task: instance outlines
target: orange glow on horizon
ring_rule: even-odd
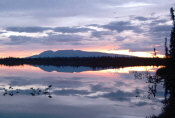
[[[0,58],[13,57],[19,57],[20,58],[32,56],[37,54],[41,54],[39,53],[43,52],[43,50],[39,50],[35,51],[31,50],[27,50],[25,51],[13,51],[7,52],[9,51],[1,52],[0,53]]]
[[[130,50],[128,49],[124,50],[104,50],[100,52],[103,52],[115,54],[121,54],[133,56],[140,57],[154,57],[153,52],[130,52]],[[161,54],[157,54],[157,57],[162,58],[166,57],[165,56]]]
[[[120,54],[133,56],[142,57],[154,57],[153,52],[132,52],[128,49],[124,50],[108,50],[98,49],[94,50],[96,49],[91,50],[93,49],[89,49],[85,50],[84,48],[84,51],[95,52],[111,53],[112,54]],[[34,55],[39,54],[44,51],[46,50],[26,50],[24,51],[10,51],[0,52],[0,58],[9,57],[20,57],[18,58],[28,57]],[[165,56],[161,54],[157,54],[157,57],[162,58],[166,57]],[[52,50],[55,51],[57,50]],[[78,48],[77,50],[79,50]]]
[[[145,71],[150,72],[156,72],[156,70],[163,67],[164,66],[155,67],[157,66],[137,66],[133,67],[127,67],[121,68],[111,69],[101,70],[101,72],[105,72],[118,73],[129,73],[133,71],[137,71],[141,72]]]

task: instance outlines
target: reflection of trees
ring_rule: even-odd
[[[174,113],[175,107],[175,70],[174,72],[175,68],[175,19],[174,10],[172,7],[170,10],[171,16],[172,22],[173,20],[173,25],[172,30],[170,36],[170,44],[169,48],[170,48],[168,51],[167,43],[167,39],[165,39],[165,47],[166,57],[169,58],[166,64],[165,65],[167,66],[158,70],[157,71],[155,76],[149,76],[145,77],[150,81],[147,82],[152,83],[153,83],[154,86],[150,87],[148,93],[154,94],[152,95],[155,96],[156,92],[156,87],[158,83],[162,80],[164,81],[165,96],[164,103],[163,101],[164,105],[163,111],[158,117],[154,116],[151,118],[174,118],[175,116],[175,111]],[[136,78],[138,78],[142,75],[137,75],[137,72],[135,75]],[[169,96],[169,97],[166,96],[170,95]]]
[[[50,98],[52,98],[50,91],[50,90],[52,87],[52,85],[50,85],[44,89],[36,88],[38,89],[33,88],[33,87],[27,90],[15,89],[14,88],[10,86],[9,88],[3,88],[4,92],[3,91],[3,96],[7,96],[7,95],[11,96],[18,95],[29,95],[34,96],[45,95],[49,97]]]
[[[153,116],[149,118],[174,118],[175,116],[175,111],[174,113],[175,107],[175,76],[174,69],[175,65],[172,63],[165,67],[158,70],[157,71],[155,75],[151,75],[150,73],[146,72],[147,73],[142,73],[134,72],[134,75],[136,79],[144,79],[148,80],[145,82],[148,83],[148,96],[146,96],[150,99],[151,96],[156,97],[157,89],[157,85],[163,83],[165,91],[164,94],[165,97],[163,101],[164,107],[162,113],[158,116]]]
[[[175,76],[174,69],[175,65],[172,63],[171,65],[167,65],[167,67],[160,69],[157,71],[157,75],[163,78],[164,80],[165,95],[164,106],[163,113],[157,118],[174,118],[175,114],[174,109],[175,111]],[[167,98],[167,95],[169,95],[169,98]]]
[[[149,100],[151,96],[155,97],[156,95],[157,89],[157,85],[163,82],[163,81],[160,77],[156,75],[152,75],[148,72],[143,72],[145,73],[141,72],[143,73],[133,72],[135,79],[140,79],[141,80],[146,79],[147,80],[146,83],[148,83],[148,93],[147,97]]]
[[[159,69],[156,74],[161,77],[164,81],[165,95],[164,106],[163,113],[158,116],[158,118],[174,118],[175,116],[175,111],[174,113],[175,107],[175,71],[174,73],[175,67],[175,61],[174,63],[175,59],[175,19],[174,10],[172,7],[170,10],[171,16],[172,21],[173,19],[173,25],[170,37],[170,48],[169,52],[170,56],[170,59],[166,65],[166,67],[164,68]],[[167,98],[167,95],[169,95],[169,98]]]

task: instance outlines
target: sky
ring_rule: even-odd
[[[171,7],[175,7],[175,1],[171,0],[0,0],[0,57],[7,57],[11,56],[16,57],[27,57],[48,50],[74,50],[95,51],[111,53],[126,54],[138,56],[148,57],[152,56],[155,47],[159,56],[164,55],[164,39],[170,35],[172,24],[169,10]]]

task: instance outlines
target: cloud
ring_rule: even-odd
[[[160,47],[161,49],[159,50],[165,50],[163,49],[164,41],[165,37],[168,37],[169,38],[172,27],[171,25],[165,24],[167,21],[168,20],[162,19],[163,20],[159,19],[157,20],[152,21],[150,24],[148,24],[149,29],[147,33],[145,33],[145,36],[149,36],[151,40],[149,43],[151,44],[151,43],[155,45],[161,45]]]
[[[21,32],[33,33],[38,32],[43,32],[43,31],[51,29],[52,28],[44,27],[7,27],[6,30],[8,31]]]
[[[69,0],[63,1],[53,0],[47,1],[49,0],[38,0],[34,1],[28,0],[18,0],[18,2],[15,0],[1,0],[0,3],[1,8],[0,9],[1,11],[0,16],[1,16],[0,21],[0,26],[52,26],[56,27],[61,26],[69,26],[69,24],[75,26],[83,24],[93,24],[91,23],[97,24],[106,23],[110,21],[114,20],[113,17],[119,17],[123,16],[136,15],[136,16],[144,13],[144,16],[146,16],[153,12],[157,12],[164,11],[171,6],[171,5],[175,3],[172,1],[166,2],[162,0],[153,0],[155,1],[149,0],[143,1],[141,2],[137,0],[132,0],[132,2],[129,0],[122,1],[116,0],[117,1],[111,0],[104,0],[106,1],[98,0]],[[145,11],[145,7],[150,8],[146,10]],[[140,6],[144,7],[141,10]],[[117,14],[113,14],[115,11]]]
[[[95,30],[88,28],[74,27],[58,27],[54,28],[50,27],[7,27],[6,30],[9,31],[19,32],[22,33],[20,32],[33,33],[42,32],[48,30],[53,30],[54,32],[69,33],[77,33],[82,32],[95,31]]]
[[[62,45],[62,44],[75,46],[76,45],[88,45],[88,43],[93,42],[93,40],[94,36],[98,41],[98,38],[101,42],[104,41],[109,41],[112,43],[118,43],[115,45],[120,46],[120,49],[129,49],[132,51],[151,51],[155,44],[156,45],[161,45],[165,36],[169,35],[169,33],[171,30],[171,26],[165,23],[169,20],[158,17],[154,17],[150,18],[151,17],[133,16],[135,17],[130,17],[130,20],[135,19],[139,19],[139,21],[141,21],[139,25],[132,24],[131,21],[117,21],[109,22],[108,24],[104,25],[94,24],[86,26],[80,27],[54,27],[56,28],[48,27],[10,27],[6,28],[6,34],[9,31],[20,32],[16,35],[13,35],[9,37],[10,41],[5,41],[7,42],[3,44],[10,45],[21,45],[30,44],[53,45]],[[24,33],[22,32],[33,33],[43,33],[49,36],[34,37],[26,36],[20,36],[20,34],[19,33]],[[145,20],[150,22],[143,23],[142,20]],[[88,32],[89,32],[90,30],[90,36],[89,34],[83,35]],[[45,30],[50,30],[48,33],[43,31],[47,31]],[[142,27],[146,27],[147,29],[142,28]],[[97,44],[98,46],[98,42],[97,40]]]
[[[128,2],[130,3],[126,3],[122,5],[116,7],[130,8],[137,7],[139,7],[152,6],[153,4],[141,2]]]
[[[82,41],[84,38],[82,36],[76,35],[69,35],[61,34],[59,35],[51,35],[47,37],[44,37],[43,40],[49,43],[50,41],[50,43],[55,42],[75,42]]]
[[[19,36],[12,36],[8,37],[10,38],[10,41],[4,44],[9,45],[24,45],[22,44],[26,45],[26,43],[37,43],[47,45],[54,45],[58,43],[68,43],[74,45],[81,45],[81,41],[85,40],[84,37],[77,35],[72,35],[66,34],[68,35],[62,34],[57,34],[59,35],[54,34],[50,34],[49,36],[37,38],[38,37],[34,38],[36,37]]]
[[[156,18],[153,20],[152,21],[150,24],[152,26],[156,25],[164,23],[162,24],[164,24],[170,20],[168,19],[162,19]]]
[[[5,43],[5,44],[10,45],[19,45],[29,42],[30,42],[35,38],[23,36],[10,36],[9,39],[10,37],[10,42]]]
[[[120,41],[118,42],[123,41],[127,38],[126,37],[118,36],[117,36],[116,39],[116,41]]]
[[[24,47],[26,45],[39,45],[38,49],[47,45],[56,45],[60,46],[60,45],[64,46],[71,47],[71,49],[76,49],[78,45],[80,50],[85,46],[89,47],[96,46],[102,46],[103,43],[108,44],[116,45],[116,47],[120,47],[117,49],[129,49],[132,51],[152,51],[151,46],[158,45],[162,45],[164,41],[164,37],[169,36],[171,29],[171,25],[168,25],[169,21],[168,16],[162,15],[152,15],[151,17],[147,15],[142,16],[137,14],[120,17],[121,15],[119,14],[118,18],[111,19],[104,23],[92,22],[92,24],[84,25],[81,24],[74,26],[67,24],[67,26],[60,26],[67,18],[61,16],[62,22],[58,21],[59,27],[56,25],[53,27],[45,25],[46,26],[25,26],[23,27],[13,26],[5,28],[0,35],[2,38],[1,44],[8,45],[18,46],[20,45]],[[103,3],[98,1],[95,7],[103,7],[97,5],[103,5],[107,8]],[[116,3],[111,1],[107,4],[112,6]],[[87,19],[92,21],[92,19],[86,15]],[[73,19],[68,22],[73,22],[77,19]],[[4,38],[5,36],[10,39],[5,40]],[[105,17],[98,17],[98,19],[102,19]],[[120,4],[124,4],[124,2],[119,2]],[[43,17],[39,17],[44,20],[46,20]],[[37,8],[40,10],[45,8]],[[80,15],[75,18],[81,17]],[[31,8],[36,6],[30,6]],[[27,7],[26,10],[30,10]],[[67,1],[65,4],[68,5]],[[47,6],[50,7],[50,5]],[[38,10],[35,11],[38,12]],[[106,21],[106,19],[103,20]],[[139,1],[134,1],[137,2]],[[18,8],[21,9],[23,8]],[[48,11],[49,13],[49,8]],[[52,11],[55,12],[57,11]]]
[[[143,30],[141,29],[137,26],[132,25],[129,21],[117,21],[115,22],[110,22],[109,24],[105,25],[103,25],[103,28],[108,29],[114,31],[118,31],[119,33],[126,30],[131,30],[137,33],[141,32]]]
[[[83,32],[94,31],[94,30],[87,28],[71,27],[56,27],[58,28],[54,28],[55,33],[56,32],[69,33],[76,33]]]
[[[149,18],[140,16],[138,16],[133,19],[135,19],[141,21],[145,21],[149,20]]]
[[[91,35],[94,37],[101,38],[106,35],[112,35],[114,34],[110,31],[93,31]]]
[[[150,32],[156,32],[154,33],[159,32],[159,33],[166,32],[170,32],[172,28],[172,26],[170,25],[157,25],[155,26],[154,26],[150,28]]]
[[[151,42],[147,43],[149,42],[145,43],[147,42],[143,43],[145,42],[137,42],[133,43],[124,43],[120,45],[120,49],[128,49],[128,47],[131,52],[144,51],[142,52],[147,51],[153,51],[153,47],[149,47],[155,45]]]

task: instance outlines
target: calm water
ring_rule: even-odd
[[[141,74],[148,73],[153,75],[158,68],[159,67],[131,67],[116,69],[111,69],[91,71],[93,69],[86,67],[75,68],[71,67],[63,67],[59,68],[46,66],[30,66],[26,65],[24,66],[8,67],[4,66],[0,66],[0,118],[144,118],[153,114],[157,115],[161,113],[161,109],[164,105],[160,102],[164,99],[164,94],[163,85],[157,85],[157,92],[156,97],[149,95],[149,87],[153,85],[147,83],[147,79],[135,79],[134,72],[143,73]]]

